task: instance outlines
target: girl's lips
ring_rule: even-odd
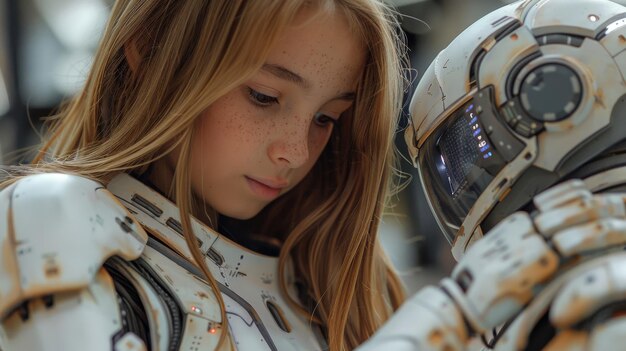
[[[246,181],[247,181],[249,186],[253,193],[263,198],[267,199],[272,200],[279,196],[281,191],[285,186],[281,186],[282,184],[265,180],[256,179],[251,177],[245,176]]]

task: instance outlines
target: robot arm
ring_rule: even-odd
[[[76,176],[56,174],[41,174],[24,178],[0,192],[0,246],[2,250],[0,265],[0,338],[3,351],[44,349],[81,350],[88,349],[117,350],[141,349],[143,342],[131,333],[120,333],[122,325],[117,298],[111,277],[102,267],[105,260],[115,254],[129,261],[140,256],[145,246],[147,235],[131,218],[130,213],[105,189],[98,183]]]
[[[552,291],[542,298],[544,307],[555,301],[553,318],[564,327],[571,326],[595,311],[592,299],[584,299],[589,304],[584,306],[578,301],[579,309],[573,309],[575,299],[585,295],[578,280],[569,280],[574,269],[580,270],[607,269],[589,266],[600,253],[620,250],[626,242],[626,197],[619,195],[592,195],[581,181],[569,181],[536,196],[534,201],[540,213],[532,217],[523,211],[513,214],[491,230],[486,236],[470,247],[449,278],[443,279],[438,287],[427,287],[408,300],[385,326],[359,350],[464,350],[471,336],[485,333],[514,318],[545,289]],[[596,307],[605,303],[610,284],[594,296]],[[559,293],[552,287],[555,282],[567,282],[568,288]],[[622,290],[613,288],[613,296],[625,296],[626,286]]]

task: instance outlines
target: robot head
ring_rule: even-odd
[[[411,101],[412,124],[406,130],[406,139],[413,162],[417,168],[431,208],[442,230],[453,247],[453,254],[458,259],[472,242],[506,216],[530,203],[533,195],[568,177],[582,177],[605,170],[596,160],[626,139],[626,8],[607,0],[527,0],[508,5],[487,15],[462,32],[451,44],[438,55],[422,77]]]

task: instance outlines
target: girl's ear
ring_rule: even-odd
[[[124,54],[127,62],[132,72],[135,73],[138,71],[139,66],[141,62],[141,56],[139,51],[137,47],[137,41],[134,39],[132,39],[124,44]]]

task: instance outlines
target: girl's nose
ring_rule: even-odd
[[[290,168],[297,168],[305,164],[309,157],[309,127],[310,123],[304,118],[293,118],[287,127],[276,131],[276,136],[272,143],[269,145],[268,152],[270,158],[274,163],[286,166]]]

